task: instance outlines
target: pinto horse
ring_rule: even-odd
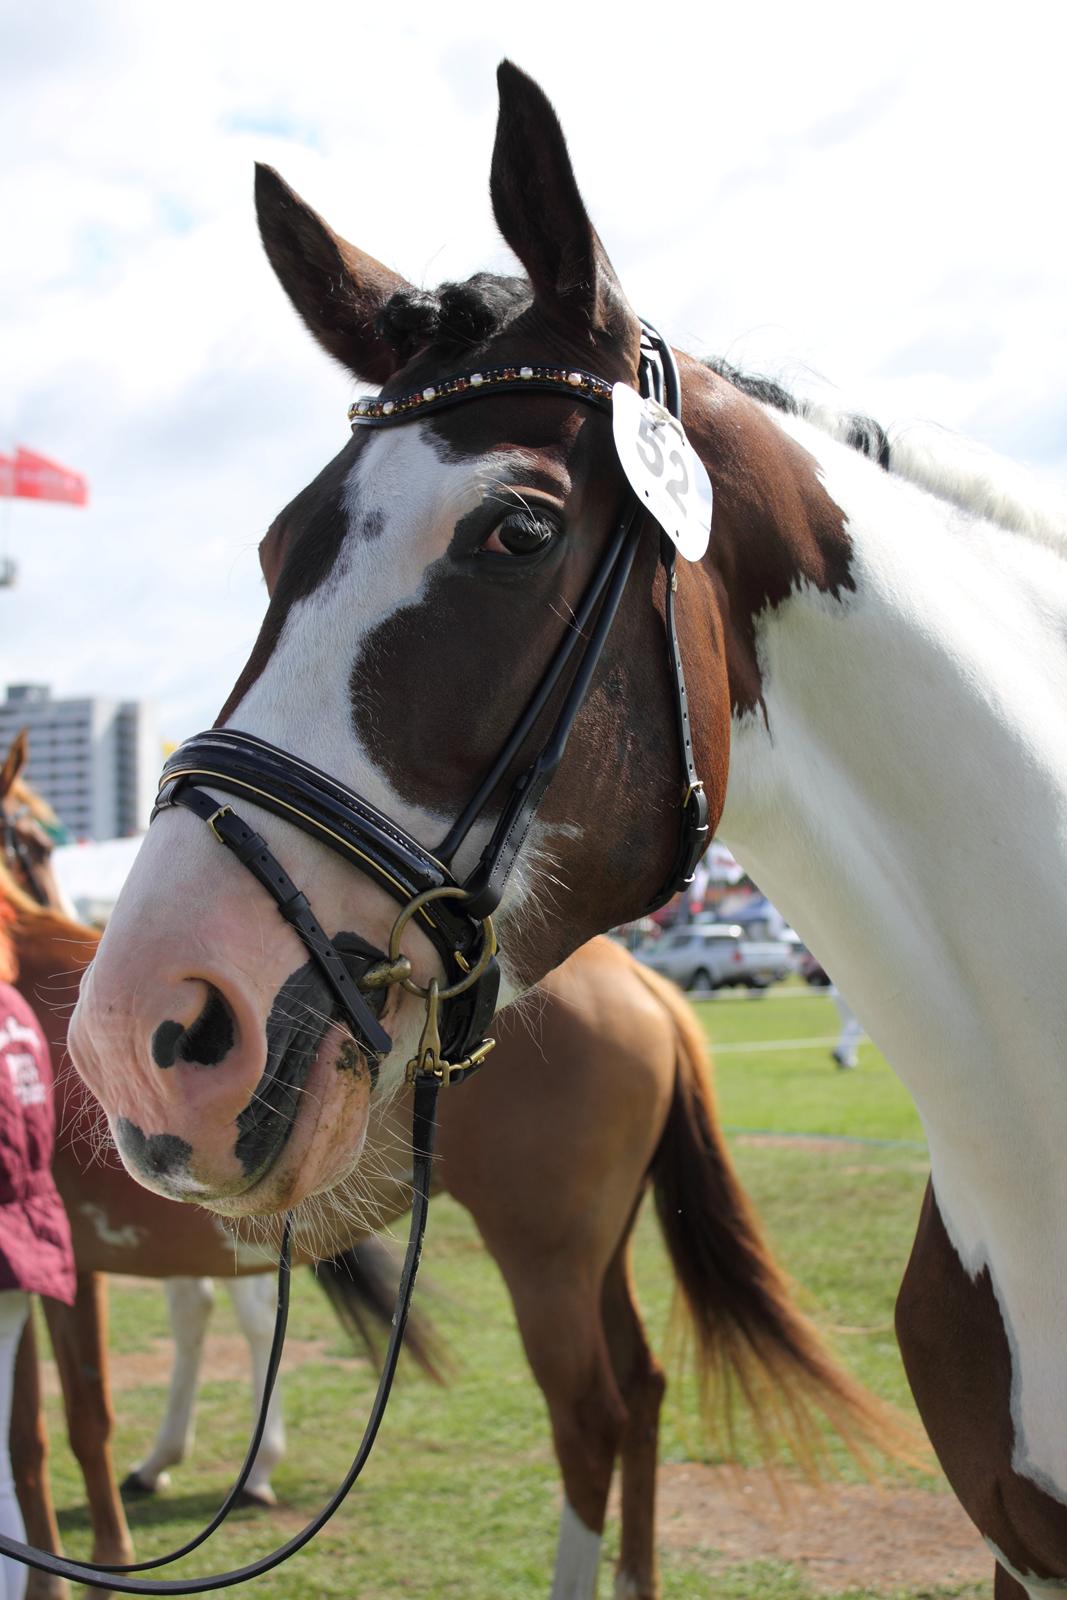
[[[679,355],[681,419],[715,489],[711,539],[704,556],[675,564],[651,522],[633,543],[634,501],[605,411],[614,385],[655,390],[636,317],[582,202],[557,119],[539,87],[505,62],[490,187],[495,217],[526,276],[476,278],[429,295],[336,234],[268,168],[257,173],[258,220],[269,259],[294,307],[324,349],[380,395],[356,408],[352,438],[277,518],[260,548],[271,591],[262,629],[209,737],[171,768],[162,810],[113,916],[71,1034],[76,1063],[109,1112],[123,1158],[143,1182],[233,1214],[275,1211],[333,1183],[357,1161],[376,1102],[434,1061],[435,991],[457,964],[424,901],[400,928],[383,863],[421,852],[420,874],[471,890],[456,917],[498,906],[502,1004],[521,994],[595,933],[638,915],[673,882],[702,780],[708,827],[718,830],[844,988],[920,1107],[933,1173],[898,1305],[898,1334],[913,1390],[945,1472],[996,1556],[998,1600],[1047,1597],[1067,1584],[1067,1167],[1067,1103],[1060,1089],[1067,1006],[1059,955],[1067,943],[1067,758],[1060,697],[1067,679],[1067,528],[1000,481],[996,465],[935,441],[922,460],[909,437],[876,440],[876,458],[710,365]],[[313,906],[319,931],[391,958],[375,1019],[342,1025],[327,989],[314,1050],[294,1051],[278,1031],[308,956],[236,852],[251,833]],[[323,823],[325,792],[343,806],[360,847],[339,870]],[[250,1153],[240,1119],[259,1088],[274,1109],[271,1132]],[[253,777],[270,763],[314,797],[299,806]],[[576,612],[584,619],[574,653],[554,676]],[[674,644],[695,695],[684,721]],[[655,433],[667,419],[645,406],[642,423]]]
[[[658,1594],[654,1526],[658,1418],[666,1381],[645,1334],[630,1270],[630,1238],[646,1186],[652,1186],[679,1287],[695,1325],[697,1370],[709,1407],[727,1425],[734,1390],[747,1400],[768,1453],[787,1442],[796,1461],[813,1465],[821,1446],[815,1416],[820,1410],[859,1454],[866,1444],[897,1453],[909,1443],[897,1421],[830,1359],[815,1330],[794,1303],[734,1173],[717,1121],[703,1036],[681,993],[610,942],[598,939],[576,954],[537,988],[537,1015],[502,1018],[497,1067],[442,1108],[436,1182],[469,1210],[507,1284],[530,1365],[546,1400],[566,1494],[553,1590],[556,1600],[592,1600],[610,1478],[617,1458],[623,1471],[619,1593],[651,1600]],[[253,1274],[265,1270],[264,1246],[243,1240],[211,1213],[145,1192],[119,1164],[100,1159],[100,1121],[79,1080],[61,1072],[67,993],[54,976],[86,967],[99,937],[8,888],[22,989],[42,1012],[57,1061],[60,1127],[54,1175],[69,1212],[78,1266],[144,1276]],[[352,1190],[319,1199],[298,1234],[293,1260],[318,1261],[318,1271],[347,1325],[376,1308],[386,1324],[392,1312],[379,1263],[349,1249],[368,1229],[403,1216],[410,1202],[410,1146],[404,1099],[377,1103],[364,1166]],[[62,1343],[74,1378],[91,1357],[105,1459],[111,1422],[106,1372],[106,1336],[75,1322]],[[424,1329],[412,1352],[434,1376],[434,1347]],[[193,1294],[182,1307],[203,1326],[204,1300]],[[157,1450],[148,1458],[149,1477],[161,1464]],[[78,1355],[77,1333],[93,1343]]]

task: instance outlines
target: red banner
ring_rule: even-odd
[[[17,446],[14,458],[0,455],[0,497],[16,497],[86,506],[88,502],[88,483],[84,476],[21,446]]]

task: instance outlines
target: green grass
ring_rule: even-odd
[[[370,1467],[346,1506],[308,1553],[250,1587],[257,1597],[361,1596],[361,1600],[528,1600],[548,1593],[560,1491],[542,1401],[525,1365],[505,1291],[466,1214],[448,1200],[434,1202],[423,1270],[434,1291],[424,1300],[457,1358],[457,1375],[442,1391],[409,1374],[397,1387]],[[924,1178],[923,1154],[907,1145],[776,1146],[738,1139],[735,1158],[780,1254],[849,1366],[877,1393],[911,1409],[892,1332],[892,1303],[914,1229]],[[244,1561],[289,1534],[326,1499],[346,1468],[368,1407],[372,1382],[366,1364],[336,1358],[341,1348],[329,1308],[307,1273],[294,1285],[293,1335],[321,1342],[322,1355],[285,1374],[289,1453],[274,1479],[282,1506],[273,1516],[241,1512],[210,1549],[191,1558],[184,1570],[201,1573]],[[721,1115],[726,1125],[904,1141],[920,1138],[915,1115],[871,1046],[864,1046],[861,1071],[839,1074],[824,1049],[720,1053],[717,1063]],[[153,1555],[188,1538],[216,1505],[242,1452],[248,1425],[246,1387],[213,1381],[202,1389],[195,1460],[175,1472],[173,1489],[157,1503],[132,1507],[131,1518],[139,1553]],[[711,1574],[715,1529],[709,1526],[707,1548],[664,1552],[666,1599],[810,1600],[804,1574],[779,1562],[748,1562]],[[786,999],[710,1001],[697,1007],[708,1033],[723,1044],[819,1037],[835,1032],[831,1002],[799,993]],[[162,1296],[156,1287],[112,1280],[112,1344],[116,1381],[137,1352],[151,1351],[166,1330]],[[636,1275],[650,1331],[661,1348],[674,1287],[654,1223],[646,1214],[637,1230]],[[118,1389],[116,1458],[120,1473],[145,1451],[162,1410],[163,1389],[147,1384]],[[661,1451],[666,1461],[716,1459],[701,1433],[690,1386],[676,1382],[665,1410]],[[83,1491],[52,1406],[53,1474],[68,1549],[88,1553]],[[214,1331],[235,1332],[227,1299],[221,1295]],[[900,1600],[955,1592],[928,1586]],[[611,1526],[605,1555],[614,1554],[618,1530]],[[742,1455],[753,1460],[751,1439],[741,1433]],[[961,1591],[974,1600],[990,1592],[982,1586]],[[607,1560],[600,1593],[612,1591]]]
[[[865,1041],[859,1050],[860,1068],[853,1072],[837,1070],[828,1044],[766,1050],[731,1050],[732,1045],[752,1046],[762,1040],[780,1041],[832,1039],[838,1034],[838,1013],[825,991],[786,986],[762,998],[727,998],[698,1002],[695,1007],[712,1046],[722,1121],[728,1129],[762,1129],[793,1133],[823,1133],[884,1140],[923,1141],[922,1127],[908,1094],[873,1045]]]

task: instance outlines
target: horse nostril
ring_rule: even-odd
[[[152,1034],[151,1048],[153,1058],[159,1068],[168,1069],[179,1059],[192,1064],[211,1067],[222,1062],[234,1046],[235,1030],[233,1015],[222,994],[211,985],[207,985],[207,998],[200,1016],[189,1026],[170,1020],[162,1022]]]

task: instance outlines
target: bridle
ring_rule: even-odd
[[[6,806],[0,805],[0,836],[5,861],[9,869],[22,883],[26,891],[39,906],[44,907],[50,905],[50,895],[38,879],[36,862],[18,826],[24,817],[33,817],[29,807],[24,806],[14,815],[8,812]]]
[[[444,1082],[467,1074],[488,1053],[484,1031],[495,1010],[499,980],[492,920],[548,785],[557,770],[605,645],[649,518],[631,491],[611,538],[548,668],[489,770],[443,839],[431,852],[360,795],[306,762],[252,735],[222,728],[199,734],[177,749],[164,768],[154,816],[175,805],[192,811],[261,883],[310,952],[344,1010],[375,1076],[378,1062],[392,1048],[369,999],[397,981],[441,1011],[441,1051],[434,1056],[434,1072]],[[400,906],[388,952],[342,958],[263,839],[200,785],[258,804],[318,840],[382,887]],[[499,393],[557,393],[610,412],[612,385],[592,374],[541,365],[516,365],[456,376],[397,399],[358,400],[349,410],[352,427],[386,428]],[[667,882],[647,909],[655,909],[688,883],[708,839],[707,801],[694,765],[683,668],[675,618],[675,549],[662,534],[659,548],[666,575],[666,631],[684,780],[680,837],[676,860]],[[472,870],[460,881],[453,864],[569,670],[572,674],[553,724],[539,751],[513,780],[487,843]],[[644,324],[640,367],[642,391],[681,418],[680,384],[673,353],[655,330]],[[400,931],[415,916],[443,964],[444,982],[436,991],[416,987],[399,952]]]
[[[302,1531],[269,1555],[233,1571],[198,1580],[133,1581],[124,1575],[165,1565],[196,1548],[222,1524],[240,1495],[258,1450],[281,1355],[288,1308],[291,1219],[283,1227],[275,1333],[256,1430],[237,1481],[207,1528],[179,1550],[147,1562],[122,1566],[69,1562],[0,1536],[0,1550],[50,1573],[118,1593],[178,1595],[231,1586],[268,1572],[309,1542],[339,1507],[369,1456],[391,1388],[419,1262],[428,1208],[437,1096],[442,1084],[462,1081],[478,1068],[495,1043],[483,1033],[495,1011],[500,977],[492,919],[588,691],[650,518],[631,491],[614,532],[548,668],[495,761],[441,843],[432,852],[361,796],[311,765],[259,738],[224,728],[198,734],[181,746],[165,763],[153,818],[175,806],[191,811],[259,882],[309,951],[367,1059],[373,1084],[393,1042],[377,1018],[388,988],[396,983],[423,1000],[427,1011],[417,1052],[407,1065],[406,1080],[413,1085],[413,1201],[411,1226],[393,1325],[374,1402],[356,1458],[331,1501]],[[267,810],[314,838],[383,888],[399,905],[386,951],[341,953],[262,837],[227,803],[220,804],[201,784]],[[352,427],[388,427],[497,393],[558,393],[610,412],[612,385],[590,373],[530,364],[463,374],[396,399],[358,400],[349,410]],[[688,884],[708,840],[708,806],[692,753],[685,683],[675,617],[675,547],[661,532],[658,541],[666,580],[665,625],[684,782],[679,845],[671,875],[648,909],[655,909]],[[534,759],[515,778],[474,869],[460,882],[452,865],[570,668],[571,677],[548,735]],[[680,382],[672,351],[652,326],[642,324],[640,391],[681,418]],[[416,919],[440,958],[444,980],[417,985],[399,946],[406,924]]]

